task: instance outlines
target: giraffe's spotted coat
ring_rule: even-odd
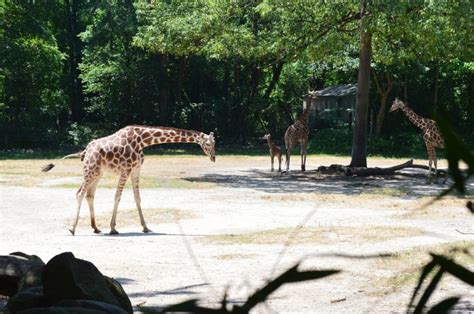
[[[308,121],[309,115],[310,110],[314,102],[317,98],[316,94],[313,91],[304,96],[305,107],[300,117],[291,125],[287,129],[284,136],[285,143],[286,149],[286,170],[289,171],[290,159],[291,153],[295,146],[300,145],[301,153],[301,167],[302,171],[305,171],[306,155],[309,133]]]
[[[144,232],[149,232],[144,219],[140,205],[139,182],[140,168],[144,160],[143,148],[152,145],[166,143],[198,143],[206,154],[215,162],[215,140],[212,132],[208,135],[201,132],[163,127],[153,127],[133,125],[122,128],[112,135],[91,141],[80,155],[83,162],[83,182],[77,193],[78,205],[76,217],[70,230],[73,235],[77,226],[81,204],[84,197],[87,199],[90,211],[91,225],[95,233],[100,232],[95,223],[94,210],[93,204],[96,187],[104,169],[109,169],[117,173],[120,177],[115,197],[114,207],[110,225],[112,234],[118,233],[115,228],[118,204],[125,184],[128,178],[131,177],[135,200]]]
[[[438,127],[435,121],[431,119],[425,118],[418,115],[406,104],[397,98],[393,102],[390,111],[393,112],[400,109],[412,123],[423,131],[423,138],[426,146],[429,159],[429,170],[428,179],[431,183],[431,172],[432,162],[434,165],[437,181],[437,165],[436,148],[444,148],[444,141],[442,137]],[[446,179],[447,177],[447,171],[446,173]]]

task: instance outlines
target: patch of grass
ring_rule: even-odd
[[[82,163],[77,159],[69,159],[60,161],[50,172],[41,172],[42,166],[51,162],[51,160],[31,160],[9,159],[0,162],[0,186],[15,186],[30,187],[47,186],[59,188],[79,188],[82,180]],[[153,160],[160,165],[162,157],[151,157],[152,161],[148,163],[142,170],[142,174],[140,177],[140,188],[147,188],[193,189],[204,189],[216,187],[216,183],[194,181],[177,177],[175,172],[171,172],[167,169],[153,165]],[[116,188],[118,181],[118,175],[109,171],[105,171],[99,182],[98,188]],[[130,179],[128,180],[126,188],[131,187]],[[162,173],[166,171],[166,176]],[[145,173],[149,175],[142,175]]]
[[[446,196],[431,204],[434,197],[421,197],[415,200],[411,200],[409,208],[402,214],[398,214],[394,217],[402,219],[427,219],[425,218],[434,219],[459,218],[468,217],[469,213],[465,206],[468,198],[455,196]]]
[[[362,194],[372,194],[391,197],[401,197],[406,196],[410,194],[410,190],[406,187],[402,186],[400,187],[394,188],[390,187],[372,188],[364,191]]]
[[[212,188],[216,186],[216,184],[211,182],[207,182],[191,181],[178,178],[159,178],[148,176],[140,176],[140,189],[147,188],[156,188],[179,189],[207,189]],[[98,184],[98,188],[107,188],[116,189],[119,179],[117,175],[107,174],[101,178]],[[63,184],[51,185],[52,187],[65,188],[76,188],[81,184],[65,183]],[[131,189],[132,185],[130,179],[128,179],[124,189]]]
[[[174,223],[180,220],[199,218],[197,214],[191,211],[173,208],[141,208],[147,224]],[[119,209],[117,215],[117,227],[124,226],[136,225],[140,226],[140,221],[137,208]],[[99,214],[96,213],[96,221],[99,228],[104,228],[105,226],[109,226],[112,215],[112,207],[109,212],[102,212]],[[90,215],[85,216],[80,218],[80,224],[87,225],[90,223]],[[87,204],[83,204],[83,206],[87,206]]]
[[[384,289],[379,289],[378,294],[386,294],[391,293],[405,287],[409,284],[415,284],[419,278],[421,267],[427,263],[431,258],[429,252],[447,256],[451,256],[453,260],[468,267],[474,266],[474,241],[459,241],[440,245],[420,247],[396,253],[392,256],[378,259],[376,263],[377,269],[385,273],[389,272],[389,275],[383,278],[379,278],[378,282],[375,286]]]
[[[344,227],[339,226],[335,227],[309,227],[299,228],[298,235],[294,240],[293,244],[302,244],[313,243],[326,244],[338,242],[355,243],[362,242],[376,242],[388,240],[397,237],[411,237],[419,235],[423,233],[422,229],[403,227],[376,226],[358,227]],[[241,234],[229,234],[215,235],[204,237],[205,241],[221,244],[225,244],[229,245],[236,244],[282,244],[286,242],[290,234],[294,232],[294,228],[278,228],[273,229]]]
[[[224,255],[219,255],[215,257],[216,259],[221,260],[226,260],[243,259],[252,258],[256,255],[254,254],[222,254]]]

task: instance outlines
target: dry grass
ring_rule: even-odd
[[[225,254],[221,255],[215,256],[216,259],[221,260],[229,260],[242,259],[246,259],[255,257],[255,254]]]
[[[467,217],[468,213],[466,208],[467,198],[451,196],[446,196],[441,199],[433,202],[434,197],[421,197],[409,202],[409,205],[404,213],[395,215],[397,218],[406,219],[436,219],[459,218]]]
[[[377,282],[374,286],[380,288],[375,294],[387,294],[398,290],[409,284],[414,284],[419,278],[421,267],[430,261],[430,252],[447,256],[451,256],[453,260],[469,268],[474,266],[474,241],[460,241],[441,245],[434,246],[420,247],[409,250],[396,253],[392,257],[381,258],[377,260],[376,265],[377,270],[389,275],[382,278],[378,278]]]
[[[193,212],[185,210],[172,208],[143,208],[142,210],[147,224],[150,223],[158,224],[163,223],[174,223],[180,220],[198,218],[197,214]],[[136,208],[130,209],[118,209],[117,222],[118,227],[123,226],[140,225],[140,222],[138,212]],[[103,212],[96,216],[96,221],[99,228],[104,228],[105,226],[109,226],[112,213],[112,211],[108,212]],[[80,218],[80,224],[87,225],[90,223],[90,217],[89,215]]]
[[[297,237],[293,241],[294,244],[305,244],[309,243],[328,244],[336,242],[357,243],[362,242],[376,242],[383,241],[398,237],[411,237],[420,235],[424,232],[420,229],[404,227],[375,226],[359,227],[339,227],[304,227],[299,229]],[[227,234],[207,236],[204,240],[210,242],[221,244],[282,244],[286,242],[295,229],[293,228],[279,228],[249,233],[239,234]]]
[[[15,186],[30,187],[47,186],[59,188],[78,188],[82,179],[82,163],[77,159],[69,159],[67,160],[58,161],[56,167],[48,172],[41,172],[42,166],[51,162],[48,160],[4,160],[0,161],[0,186]],[[186,169],[195,162],[198,157],[186,156],[152,156],[144,165],[141,172],[140,184],[141,188],[165,188],[188,189],[205,189],[215,187],[215,183],[185,180],[179,176],[187,173]],[[118,175],[114,173],[106,171],[103,175],[99,182],[99,188],[116,188],[118,181]],[[127,183],[127,187],[131,187],[130,180]],[[177,168],[179,164],[183,164],[181,168]]]

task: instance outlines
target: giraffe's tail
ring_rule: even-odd
[[[85,150],[77,153],[67,155],[61,158],[60,160],[67,159],[65,158],[81,157],[81,161],[83,159]],[[51,163],[42,167],[42,172],[47,172],[56,166],[54,165],[56,164]]]

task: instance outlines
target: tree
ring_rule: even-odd
[[[48,143],[51,138],[57,136],[58,130],[57,117],[63,116],[66,110],[64,93],[60,86],[64,56],[58,47],[54,32],[48,26],[54,23],[54,12],[60,8],[60,3],[52,1],[48,3],[16,2],[7,1],[2,6],[0,13],[2,24],[0,31],[1,50],[0,67],[2,83],[0,103],[1,132],[3,136],[0,147],[29,147]],[[50,128],[44,128],[45,123]]]
[[[368,119],[369,97],[370,62],[371,60],[372,46],[372,37],[371,32],[368,27],[367,14],[368,4],[366,0],[361,0],[360,41],[360,49],[358,83],[358,88],[356,100],[355,115],[355,120],[353,134],[352,157],[350,165],[352,167],[367,167],[367,127]]]

